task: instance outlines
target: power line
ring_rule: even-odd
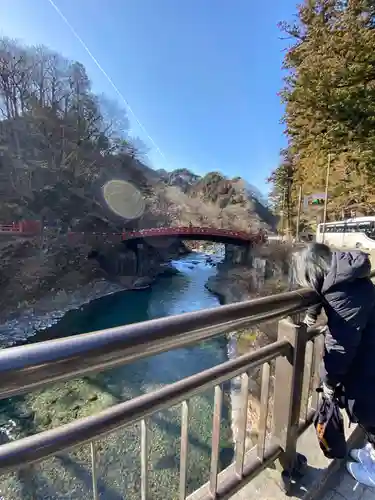
[[[104,69],[83,40],[53,0],[47,0],[55,10],[60,17],[63,21],[68,27],[72,33],[79,42],[95,64],[101,72],[106,78],[112,87],[125,105],[127,109],[132,115],[136,121],[140,128],[162,158],[166,161],[166,157],[165,156],[157,144],[147,131],[146,129],[138,118],[127,100],[120,91],[113,81],[109,75]]]

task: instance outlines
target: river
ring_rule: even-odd
[[[0,410],[0,424],[10,438],[37,432],[46,427],[52,427],[92,413],[107,406],[155,389],[225,361],[228,355],[226,339],[222,337],[204,343],[168,352],[104,373],[69,382],[20,398],[12,398],[2,403]],[[194,253],[174,262],[179,274],[162,277],[151,288],[141,291],[121,292],[95,300],[77,310],[69,312],[51,328],[38,332],[32,341],[81,333],[206,308],[219,306],[219,300],[204,287],[209,277],[216,273],[216,269],[206,264],[206,255]],[[90,452],[89,444],[69,453],[64,453],[26,471],[6,476],[0,484],[0,493],[5,500],[46,499],[92,499]],[[97,458],[100,498],[104,500],[140,499],[140,425],[134,425],[97,441]],[[159,413],[148,420],[150,432],[149,459],[149,476],[150,498],[167,500],[178,498],[180,430],[180,406]],[[192,491],[208,480],[209,472],[213,390],[190,400],[188,490]],[[229,399],[225,398],[222,423],[221,466],[226,466],[232,459],[233,450],[229,417]]]

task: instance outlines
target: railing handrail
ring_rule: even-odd
[[[139,421],[161,410],[178,404],[207,389],[211,388],[239,375],[245,370],[253,369],[280,356],[292,356],[292,347],[287,340],[280,340],[238,358],[215,366],[149,393],[134,398],[128,401],[114,405],[93,415],[76,420],[67,424],[10,442],[0,446],[0,473],[37,462],[64,451],[86,443]]]
[[[260,322],[277,319],[300,312],[319,301],[318,295],[310,289],[302,289],[295,291],[282,293],[228,305],[176,315],[64,338],[0,350],[0,399],[22,394],[38,389],[55,382],[62,381],[120,366],[145,357],[213,338],[229,331],[255,325]],[[370,276],[375,278],[375,270]]]
[[[222,229],[213,227],[185,226],[165,227],[142,229],[135,231],[124,231],[122,235],[126,238],[147,237],[147,235],[152,235],[185,234],[193,236],[202,234],[207,235],[228,237],[235,238],[239,238],[250,242],[251,241],[260,237],[265,238],[266,235],[262,232],[258,230],[253,232],[238,231],[229,229]]]
[[[302,289],[297,291],[287,292],[237,303],[147,321],[64,338],[0,350],[0,399],[26,393],[38,389],[55,382],[68,380],[123,365],[145,357],[206,340],[227,332],[247,326],[255,325],[262,321],[277,319],[302,311],[311,305],[318,302],[318,295],[310,289]]]

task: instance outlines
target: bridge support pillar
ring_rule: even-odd
[[[225,244],[225,256],[224,261],[230,263],[236,263],[236,247],[233,245],[229,244]]]
[[[137,260],[135,252],[128,250],[129,251],[119,253],[116,260],[116,275],[125,277],[130,275],[134,275],[136,272]]]
[[[251,253],[252,248],[251,244],[241,247],[230,244],[225,244],[225,256],[224,261],[234,264],[251,265],[252,263],[252,251]]]
[[[244,264],[247,264],[252,265],[252,254],[251,249],[252,251],[252,245],[250,244],[244,248]]]
[[[142,242],[135,240],[127,240],[125,243],[127,249],[133,252],[135,256],[135,275],[137,276],[142,276],[143,266],[144,268],[143,263],[144,245]]]
[[[136,247],[136,275],[139,276],[143,276],[145,267],[144,262],[146,257],[145,255],[145,251],[144,244],[142,243],[138,243]]]

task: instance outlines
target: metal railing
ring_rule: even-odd
[[[95,441],[100,437],[136,422],[141,422],[141,499],[148,499],[148,430],[147,419],[156,412],[181,403],[180,499],[197,497],[201,499],[228,498],[269,464],[278,458],[286,471],[293,472],[296,462],[296,445],[298,437],[310,423],[317,402],[312,389],[317,382],[318,372],[317,367],[321,358],[322,344],[318,331],[308,333],[305,326],[283,319],[279,323],[277,341],[260,349],[196,374],[152,392],[113,406],[94,415],[48,430],[0,446],[0,473],[19,469],[85,443],[91,443],[93,494],[94,500],[98,500],[98,496]],[[212,338],[226,332],[299,313],[319,300],[313,291],[306,289],[214,308],[41,343],[0,350],[0,399],[43,388],[48,384],[113,368],[149,356]],[[214,388],[214,399],[210,477],[198,492],[192,494],[188,489],[189,398],[209,388]],[[241,376],[241,392],[243,411],[236,441],[234,463],[225,470],[219,471],[220,424],[223,395],[223,383],[237,376]],[[250,373],[256,368],[262,368],[259,429],[256,449],[248,451],[245,447]],[[273,424],[272,439],[267,438],[267,424],[269,413],[271,362],[275,359]]]
[[[310,290],[301,290],[297,292],[290,292],[239,303],[152,320],[65,338],[12,348],[0,351],[0,399],[21,394],[38,389],[55,382],[62,381],[116,367],[146,357],[206,340],[227,332],[246,327],[256,325],[263,321],[281,318],[304,310],[309,305],[317,302],[317,296]]]

